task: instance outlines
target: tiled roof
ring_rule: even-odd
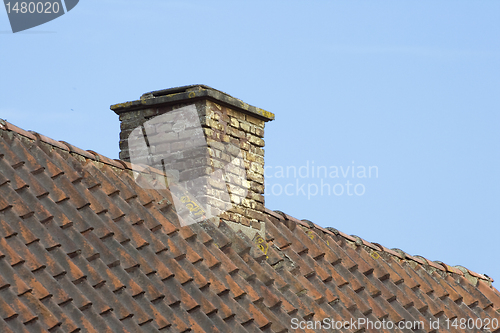
[[[143,189],[134,181],[130,164],[104,157],[17,127],[0,120],[0,332],[273,332],[313,332],[334,331],[323,328],[297,328],[292,321],[317,321],[329,318],[338,321],[404,322],[422,321],[425,325],[421,332],[455,332],[474,331],[446,325],[446,319],[474,319],[476,323],[490,321],[490,332],[500,332],[500,293],[491,286],[491,279],[461,267],[453,267],[371,243],[330,228],[326,229],[306,220],[298,220],[280,212],[267,211],[266,238],[248,239],[243,233],[234,231],[223,222],[218,225],[212,222],[198,223],[181,228],[168,191]],[[347,332],[403,332],[401,329],[370,329],[358,326],[341,330]],[[429,327],[439,319],[441,325],[437,330]]]

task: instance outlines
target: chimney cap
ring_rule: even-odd
[[[142,95],[139,100],[132,101],[111,105],[110,109],[119,114],[126,112],[145,108],[146,107],[181,103],[189,100],[193,101],[201,99],[210,99],[218,103],[222,103],[234,108],[234,107],[245,113],[253,116],[265,121],[270,121],[275,119],[275,114],[248,104],[223,92],[202,84],[194,84],[185,86],[177,87],[149,92]]]

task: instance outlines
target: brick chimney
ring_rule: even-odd
[[[217,224],[221,219],[237,231],[241,230],[252,239],[259,235],[265,238],[264,207],[264,127],[266,122],[274,119],[274,114],[247,104],[227,94],[204,85],[191,85],[146,93],[138,100],[112,105],[111,110],[118,114],[121,122],[120,143],[120,159],[130,162],[134,165],[147,165],[163,172],[166,177],[141,186],[155,188],[169,188],[176,199],[174,205],[179,215],[186,224],[196,223],[209,218]]]

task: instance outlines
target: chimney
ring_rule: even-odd
[[[210,219],[217,224],[221,219],[237,231],[242,230],[252,241],[260,236],[265,238],[264,207],[264,127],[266,122],[274,119],[274,114],[247,104],[227,94],[204,85],[192,85],[144,93],[139,100],[112,105],[111,110],[118,114],[121,123],[120,142],[120,159],[132,163],[135,169],[145,165],[160,171],[155,173],[160,177],[152,178],[146,182],[142,179],[135,178],[142,187],[162,189],[168,188],[173,195],[175,208],[184,225]]]

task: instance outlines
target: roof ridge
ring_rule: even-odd
[[[157,169],[143,164],[136,164],[117,159],[112,159],[102,155],[92,150],[84,150],[65,141],[58,141],[32,130],[27,131],[5,120],[0,118],[0,130],[3,130],[15,133],[19,135],[23,136],[31,141],[40,141],[53,147],[57,148],[93,161],[106,164],[119,169],[147,174],[156,173],[154,174],[164,175],[163,171]]]
[[[480,274],[470,270],[465,267],[460,265],[450,266],[441,261],[432,261],[422,256],[418,255],[413,256],[399,249],[389,249],[378,243],[369,242],[355,235],[348,235],[334,228],[328,227],[324,228],[308,220],[304,219],[300,220],[281,211],[277,210],[273,211],[265,207],[267,214],[276,218],[287,224],[294,223],[308,229],[316,229],[328,234],[342,237],[347,241],[358,246],[365,246],[379,252],[384,252],[401,260],[410,260],[415,262],[421,266],[430,266],[450,275],[455,274],[462,276],[472,284],[476,285],[478,279],[487,282],[489,286],[494,288],[491,283],[495,280],[494,279],[484,274]]]

